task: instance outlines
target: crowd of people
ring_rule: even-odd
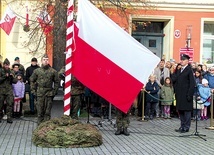
[[[191,119],[203,120],[207,120],[210,115],[210,110],[209,110],[211,94],[214,88],[214,67],[209,68],[204,64],[190,63],[189,61],[190,57],[185,54],[181,56],[181,60],[178,64],[174,61],[166,61],[162,59],[158,65],[155,69],[152,75],[150,75],[148,82],[145,87],[144,90],[146,94],[145,101],[146,105],[145,112],[145,119],[149,120],[150,119],[161,117],[166,119],[170,119],[172,114],[171,110],[175,111],[180,119],[181,123],[180,128],[174,131],[183,133],[188,132],[191,125]]]
[[[210,115],[209,113],[210,99],[211,93],[214,88],[214,67],[208,68],[205,64],[189,63],[190,56],[186,55],[182,55],[180,63],[176,63],[174,60],[170,61],[166,61],[162,59],[149,78],[147,83],[143,89],[146,95],[144,99],[145,101],[145,119],[150,120],[161,117],[167,119],[171,118],[173,112],[177,114],[180,119],[181,123],[180,127],[175,131],[180,133],[188,132],[191,124],[191,118],[199,120],[207,120]],[[44,55],[41,59],[41,66],[39,66],[36,58],[31,58],[31,65],[25,70],[24,66],[20,64],[19,56],[15,58],[11,69],[9,60],[6,58],[0,67],[0,109],[0,123],[2,118],[6,116],[7,123],[13,123],[12,118],[15,117],[20,117],[22,114],[22,102],[25,102],[25,93],[28,92],[29,96],[29,107],[31,115],[37,113],[38,119],[38,125],[43,122],[49,120],[51,117],[51,111],[53,99],[57,92],[60,85],[60,80],[65,81],[65,69],[64,67],[58,72],[49,65],[49,59],[47,55]],[[78,119],[79,115],[78,113],[84,100],[85,106],[89,108],[91,113],[95,116],[101,116],[108,117],[108,107],[109,103],[104,99],[84,86],[84,85],[73,76],[72,75],[71,100],[71,111],[70,116],[74,119]],[[116,110],[117,117],[116,121],[117,129],[115,135],[123,134],[128,136],[130,134],[127,129],[129,125],[129,115],[134,113],[134,109],[138,108],[138,116],[142,116],[139,109],[142,109],[141,100],[138,95],[138,101],[137,105],[131,107],[130,112],[126,114],[117,109]]]

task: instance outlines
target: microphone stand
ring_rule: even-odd
[[[195,89],[196,89],[195,101],[196,105],[196,125],[195,130],[192,134],[188,135],[183,135],[178,137],[183,137],[196,136],[204,140],[204,141],[208,141],[206,139],[201,136],[205,136],[204,137],[207,135],[199,134],[198,129],[198,120],[197,117],[198,115],[197,102],[198,104],[197,99],[197,93],[199,93],[198,87],[196,83]]]
[[[87,115],[88,119],[87,117],[87,123],[90,123],[89,119],[90,115],[89,112],[90,114],[90,102],[89,97],[84,98],[86,99],[87,105],[88,117]]]

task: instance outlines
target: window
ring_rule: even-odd
[[[142,32],[157,33],[163,33],[163,22],[158,22],[142,21],[133,21],[133,32]]]
[[[203,46],[202,61],[203,63],[212,64],[214,63],[214,23],[204,23],[203,38]]]

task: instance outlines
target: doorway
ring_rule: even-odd
[[[151,51],[160,58],[162,58],[163,54],[163,28],[164,24],[163,22],[159,22],[139,21],[133,21],[133,24],[135,27],[132,32],[132,36],[143,45]]]

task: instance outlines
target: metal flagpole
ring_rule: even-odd
[[[74,9],[73,2],[74,4],[73,0],[69,0],[68,4],[67,17],[67,23],[66,40],[66,59],[65,64],[66,62],[65,69],[65,83],[64,100],[64,115],[70,115],[70,109],[71,91],[71,74],[72,60],[71,62],[72,50],[73,38],[74,24],[73,13]]]

